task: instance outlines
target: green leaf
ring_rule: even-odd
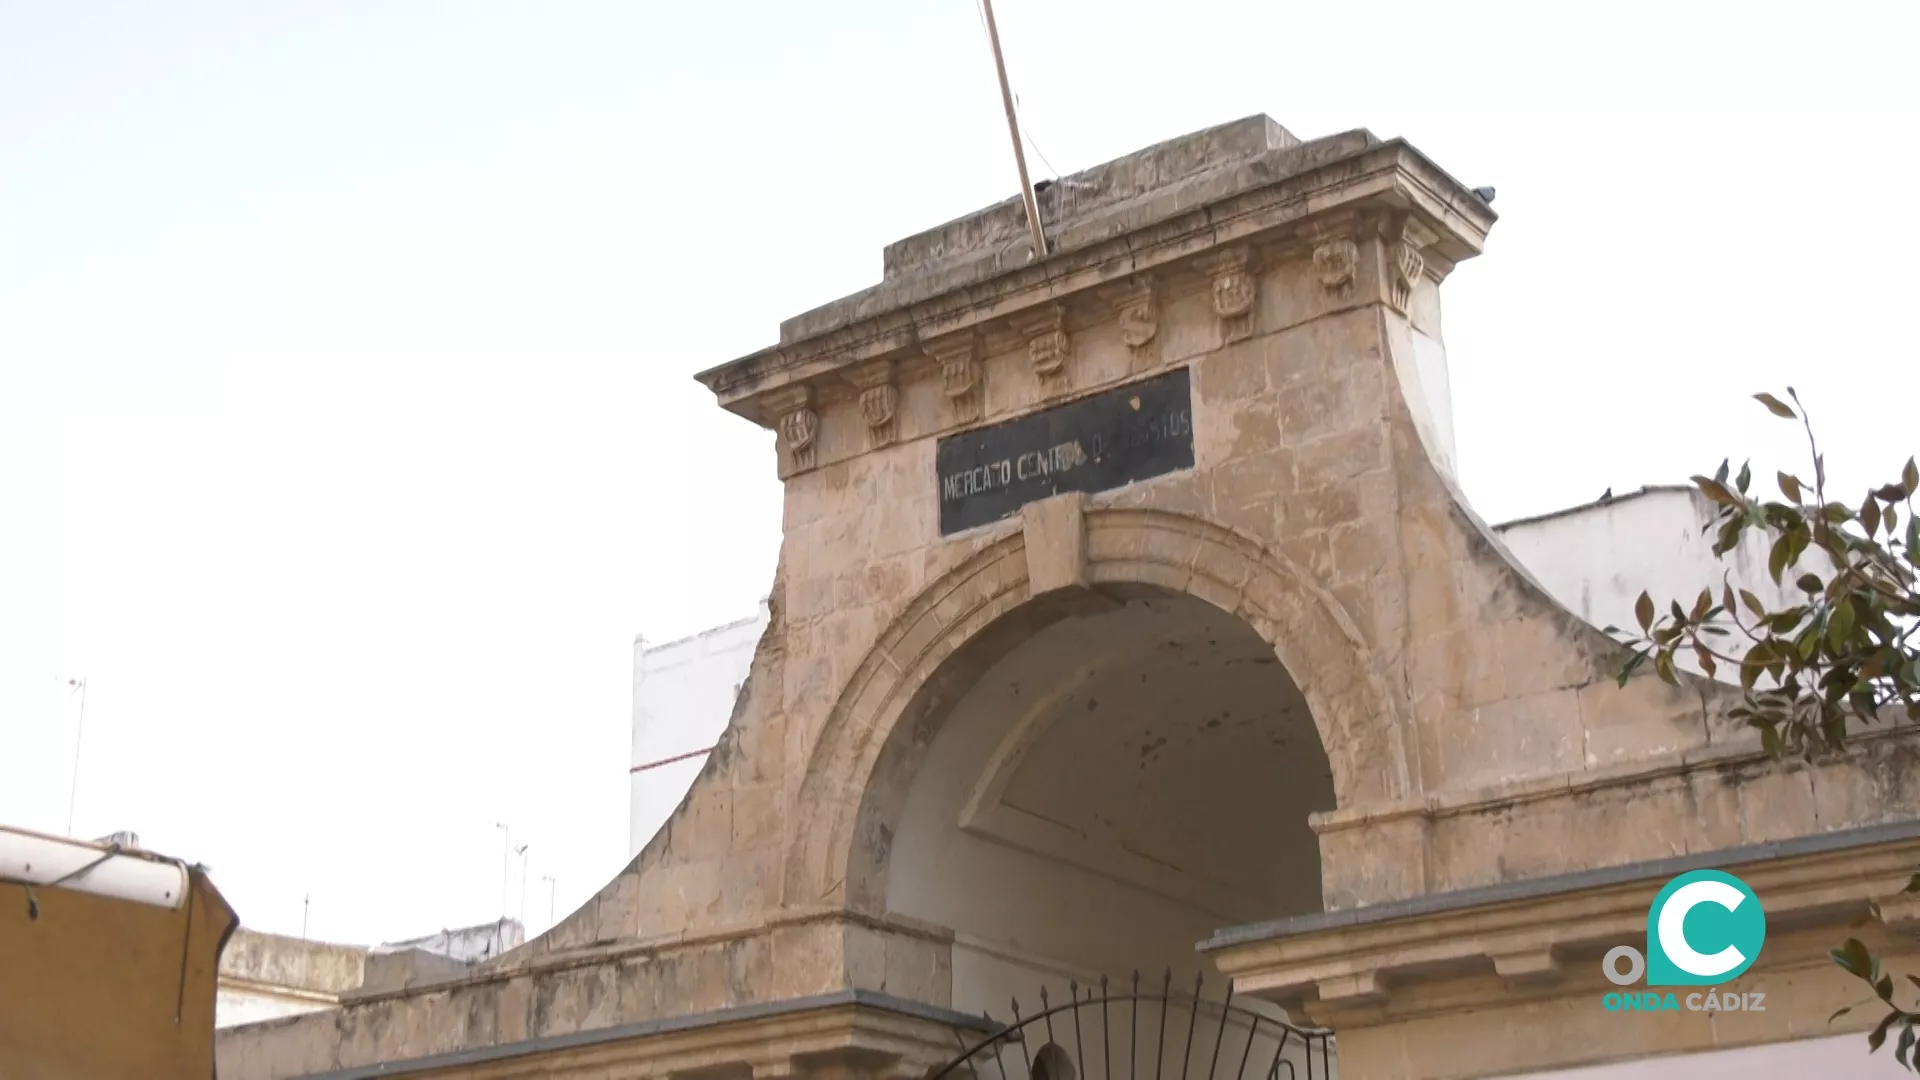
[[[1698,596],[1691,612],[1688,617],[1690,622],[1698,623],[1706,617],[1713,603],[1710,589],[1703,588]]]
[[[1751,473],[1750,462],[1743,462],[1743,466],[1735,480],[1735,485],[1738,491],[1743,494],[1748,490],[1751,482]]]
[[[1837,653],[1844,650],[1855,626],[1856,618],[1855,608],[1851,602],[1843,602],[1837,605],[1829,619],[1828,630],[1828,641]]]
[[[1802,485],[1798,479],[1783,471],[1779,471],[1777,478],[1780,489],[1786,497],[1796,503],[1802,502]]]
[[[1724,485],[1729,475],[1730,469],[1730,459],[1724,459],[1718,467],[1713,478],[1717,482]]]
[[[1831,1015],[1828,1022],[1830,1024],[1842,1016],[1848,1013],[1852,1010],[1853,1006],[1847,1006],[1838,1010]]]
[[[1869,1035],[1869,1043],[1870,1053],[1878,1050],[1884,1043],[1888,1029],[1899,1019],[1901,1014],[1897,1011],[1889,1013]]]
[[[1756,618],[1764,618],[1766,614],[1765,609],[1758,597],[1750,591],[1743,589],[1739,591],[1740,599]]]
[[[1858,515],[1865,531],[1870,539],[1878,532],[1881,518],[1879,502],[1870,495],[1864,502]]]
[[[1810,573],[1802,575],[1795,584],[1804,592],[1810,595],[1818,594],[1824,590],[1824,583],[1816,576]]]
[[[1837,963],[1851,974],[1864,980],[1868,978],[1872,969],[1872,956],[1866,945],[1857,938],[1848,938],[1840,949],[1832,952]]]
[[[1910,496],[1920,493],[1920,465],[1916,464],[1915,458],[1911,457],[1903,469],[1902,482],[1906,492]]]
[[[1702,669],[1707,676],[1712,677],[1716,674],[1717,666],[1712,654],[1703,646],[1696,644],[1695,649],[1696,657]]]
[[[1909,562],[1920,561],[1920,516],[1909,517],[1907,526],[1905,548],[1906,556]]]
[[[1790,561],[1791,534],[1783,534],[1775,542],[1770,552],[1768,569],[1772,580],[1777,584],[1781,582],[1785,570]]]
[[[1617,679],[1619,686],[1624,688],[1634,672],[1646,660],[1646,652],[1636,652],[1621,669]]]
[[[1882,1000],[1891,1003],[1893,987],[1891,977],[1882,975],[1873,984],[1876,993]]]
[[[1794,411],[1771,394],[1762,392],[1753,397],[1777,417],[1788,419],[1796,419],[1797,417]]]
[[[1896,1060],[1903,1068],[1908,1066],[1908,1057],[1914,1046],[1916,1036],[1914,1028],[1910,1021],[1904,1028],[1895,1052]]]
[[[1679,686],[1679,681],[1670,653],[1662,652],[1655,659],[1656,672],[1662,680],[1672,686]]]
[[[1652,623],[1655,609],[1654,604],[1648,592],[1643,591],[1636,602],[1635,611],[1637,620],[1643,632],[1649,629]]]
[[[1723,506],[1734,506],[1739,504],[1738,498],[1719,481],[1702,476],[1696,476],[1692,479],[1706,497],[1714,502]]]

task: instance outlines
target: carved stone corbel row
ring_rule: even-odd
[[[1361,255],[1351,216],[1344,216],[1340,219],[1314,224],[1304,234],[1311,245],[1314,271],[1323,292],[1333,303],[1343,304],[1353,302],[1357,292]]]
[[[1071,341],[1066,329],[1064,304],[1055,302],[1010,317],[1009,321],[1016,331],[1026,338],[1030,365],[1039,383],[1042,398],[1053,396],[1071,388]]]
[[[1211,295],[1213,311],[1220,324],[1223,343],[1236,341],[1251,335],[1257,290],[1250,249],[1244,245],[1225,249],[1204,258],[1196,265],[1211,278]]]
[[[776,418],[775,428],[784,466],[780,473],[782,478],[814,468],[817,458],[817,438],[819,433],[820,419],[813,406],[812,387],[803,384],[778,388],[764,395],[765,409]]]
[[[1124,283],[1106,287],[1102,294],[1112,305],[1116,312],[1120,338],[1130,349],[1138,350],[1149,344],[1157,336],[1159,312],[1157,284],[1151,275],[1142,274]]]
[[[979,419],[982,413],[983,385],[977,332],[970,330],[928,340],[922,343],[923,350],[939,365],[943,392],[953,422],[966,423]]]
[[[878,448],[893,442],[897,435],[897,419],[899,392],[895,382],[895,366],[891,359],[883,359],[851,368],[845,377],[859,392],[860,409],[867,431],[869,449]]]

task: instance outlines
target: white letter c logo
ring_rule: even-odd
[[[1684,934],[1684,921],[1690,910],[1703,903],[1714,903],[1730,911],[1736,910],[1746,898],[1742,891],[1724,882],[1713,880],[1697,880],[1681,887],[1670,896],[1662,908],[1657,921],[1658,942],[1668,960],[1681,970],[1698,977],[1709,978],[1726,974],[1746,962],[1746,957],[1735,947],[1731,945],[1712,955],[1701,954],[1691,947]]]

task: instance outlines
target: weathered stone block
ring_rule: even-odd
[[[1423,817],[1408,817],[1334,829],[1318,828],[1325,909],[1335,911],[1421,895],[1436,887],[1429,875],[1430,825]]]
[[[1021,512],[1030,592],[1035,597],[1063,591],[1084,589],[1087,584],[1087,542],[1084,511],[1085,496],[1077,492],[1068,492],[1031,504]]]
[[[1698,696],[1651,678],[1632,680],[1624,689],[1611,679],[1596,679],[1579,690],[1580,711],[1586,734],[1586,765],[1601,767],[1677,753],[1706,744],[1705,723]]]

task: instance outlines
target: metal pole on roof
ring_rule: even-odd
[[[71,694],[77,691],[80,695],[76,733],[76,742],[70,789],[69,813],[66,832],[71,838],[74,830],[74,822],[83,738],[87,683],[85,677],[68,679]]]
[[[1015,106],[1008,79],[993,13],[991,0],[981,0],[1012,142],[1026,215],[1028,220],[1035,259],[1043,258],[1048,252],[1039,214],[1036,195],[1030,181],[1019,131]]]

